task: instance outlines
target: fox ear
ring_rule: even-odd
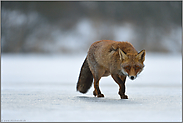
[[[123,60],[128,58],[126,54],[119,48],[119,52],[120,60]]]
[[[145,50],[141,50],[143,51],[140,51],[136,57],[138,59],[142,61],[143,63],[145,59]]]

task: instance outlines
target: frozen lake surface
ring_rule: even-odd
[[[68,56],[62,55],[49,55],[21,54],[17,55],[7,54],[3,54],[1,58],[1,121],[7,121],[11,122],[18,121],[29,122],[38,121],[80,121],[107,121],[130,122],[137,121],[141,122],[145,121],[149,122],[154,121],[178,122],[182,121],[182,61],[181,54],[157,54],[147,53],[146,57],[144,70],[137,79],[133,81],[128,78],[126,82],[126,93],[130,99],[125,100],[121,100],[118,94],[118,86],[112,79],[110,76],[101,79],[100,84],[101,90],[105,96],[105,98],[97,98],[92,95],[93,89],[93,85],[86,94],[82,94],[76,91],[76,85],[82,63],[85,58],[85,54],[76,56],[72,55]]]

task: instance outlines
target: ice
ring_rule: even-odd
[[[97,98],[92,95],[93,85],[86,94],[82,94],[76,91],[76,85],[82,63],[86,56],[86,54],[76,55],[48,55],[26,54],[20,54],[16,55],[10,54],[2,54],[1,61],[1,121],[8,122],[32,122],[37,121],[35,122],[58,121],[56,122],[77,121],[79,122],[84,121],[91,121],[132,122],[138,121],[141,122],[145,121],[148,122],[154,121],[165,122],[178,122],[182,121],[182,63],[181,54],[171,54],[147,53],[146,56],[144,71],[134,80],[127,79],[126,86],[126,93],[130,99],[125,100],[121,100],[118,94],[118,85],[112,80],[111,76],[102,78],[100,82],[100,86],[102,93],[106,96],[103,98]]]

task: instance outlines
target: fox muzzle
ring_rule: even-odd
[[[127,76],[132,80],[134,80],[136,77],[137,76]]]

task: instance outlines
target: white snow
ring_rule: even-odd
[[[100,84],[101,90],[105,96],[104,98],[97,98],[92,95],[93,85],[86,94],[82,94],[76,91],[76,85],[82,63],[84,60],[86,54],[76,56],[72,55],[68,56],[64,55],[46,55],[24,54],[15,55],[11,54],[2,54],[1,61],[1,121],[6,122],[17,122],[50,121],[60,121],[58,122],[67,121],[112,121],[127,122],[140,121],[138,122],[149,121],[178,122],[182,121],[182,61],[181,54],[161,54],[147,53],[146,56],[144,71],[134,80],[127,79],[126,86],[126,93],[130,99],[125,100],[121,100],[118,94],[118,86],[112,79],[110,76],[101,79]]]

